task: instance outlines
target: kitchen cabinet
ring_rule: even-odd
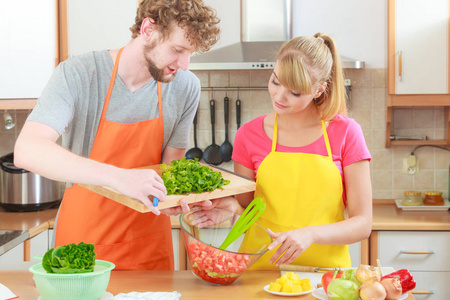
[[[450,55],[449,20],[449,0],[432,0],[428,1],[412,0],[388,0],[388,92],[386,138],[386,147],[393,145],[420,145],[424,144],[450,146],[450,92],[449,59]],[[394,110],[415,107],[437,107],[443,107],[445,115],[444,122],[445,135],[444,139],[436,140],[390,140]]]
[[[32,108],[59,61],[58,34],[58,0],[26,0],[22,1],[6,1],[0,12],[0,44],[0,82],[4,83],[0,91],[0,109],[27,109]],[[17,17],[19,12],[22,21],[18,21]]]
[[[372,265],[377,265],[376,260],[379,258],[382,265],[387,266],[391,266],[395,269],[409,269],[417,284],[415,289],[412,292],[417,299],[446,299],[450,293],[450,257],[448,254],[448,245],[450,245],[450,231],[374,231],[371,236],[370,240],[371,246],[370,260]]]
[[[119,48],[125,46],[131,38],[131,31],[128,29],[133,25],[139,0],[98,0],[94,1],[88,0],[59,0],[67,4],[66,19],[61,20],[66,27],[67,35],[64,39],[68,45],[63,47],[62,60],[77,55],[96,50],[113,49]]]

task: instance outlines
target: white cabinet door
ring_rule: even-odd
[[[69,55],[70,57],[94,50],[115,49],[122,47],[131,39],[131,32],[129,29],[134,23],[138,1],[139,0],[67,0],[68,38]]]
[[[416,288],[411,292],[418,291],[426,291],[430,294],[413,294],[416,300],[434,300],[449,299],[450,291],[450,284],[449,286],[450,278],[450,272],[411,272],[413,277],[416,282]]]
[[[56,18],[56,4],[55,0],[32,0],[12,1],[2,0],[0,10],[0,98],[35,98],[39,97],[54,69],[57,57],[56,32],[57,25]]]
[[[418,0],[395,0],[395,33],[396,79],[395,94],[448,94],[448,71],[449,67],[448,56],[448,21],[449,15],[448,0],[430,0],[426,1]]]
[[[398,270],[405,268],[411,271],[438,271],[445,272],[450,271],[450,257],[448,254],[448,247],[450,244],[450,232],[444,231],[436,232],[424,231],[426,232],[412,231],[381,231],[379,234],[379,257],[382,265],[392,267]]]
[[[349,247],[349,251],[351,259],[352,267],[358,267],[361,263],[361,242],[357,242],[359,243],[350,244]]]

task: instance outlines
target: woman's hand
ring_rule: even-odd
[[[314,242],[313,238],[312,233],[309,227],[300,228],[288,231],[275,233],[268,229],[269,233],[274,240],[269,246],[268,249],[271,250],[275,249],[276,247],[280,245],[271,258],[270,263],[276,262],[276,266],[280,266],[282,264],[289,264],[295,259],[304,251]]]
[[[241,207],[236,199],[232,197],[225,197],[211,200],[212,205],[207,207],[206,206],[199,210],[192,212],[188,217],[192,225],[196,225],[200,228],[206,227],[211,225],[218,224],[228,219],[235,213],[240,214],[243,212],[243,208]]]
[[[187,213],[192,210],[194,210],[201,209],[199,210],[205,209],[205,210],[212,206],[212,202],[210,200],[206,200],[199,202],[188,204],[186,199],[184,198],[180,200],[180,206],[170,208],[162,209],[159,211],[162,213],[169,216],[175,216],[180,214],[181,213]]]

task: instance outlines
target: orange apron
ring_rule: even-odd
[[[325,125],[322,120],[323,135],[327,150],[328,156],[305,153],[289,153],[276,151],[277,139],[277,117],[275,117],[272,150],[260,165],[257,174],[255,197],[261,197],[266,204],[266,209],[257,222],[264,227],[276,232],[281,232],[313,225],[329,224],[344,220],[344,205],[342,197],[343,189],[341,175],[333,160]],[[320,267],[350,267],[351,263],[347,245],[325,245],[313,244],[290,264]],[[268,262],[277,249],[265,253],[251,268],[256,269],[278,269],[275,265]],[[252,236],[251,231],[248,237]]]
[[[129,270],[174,270],[174,262],[170,218],[164,215],[157,216],[152,213],[140,213],[81,187],[76,184],[66,190],[59,212],[56,230],[55,246],[82,242],[94,244],[97,258],[112,262],[116,265],[116,269]],[[105,118],[117,73],[122,48],[117,55],[102,113],[92,150],[89,158],[104,163],[110,164],[122,168],[134,168],[151,165],[160,164],[163,139],[163,123],[161,85],[157,83],[158,90],[159,118],[142,121],[132,124],[123,124],[107,120]]]

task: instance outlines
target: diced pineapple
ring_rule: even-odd
[[[293,284],[292,293],[301,293],[303,290],[301,285],[297,284]]]
[[[269,286],[269,291],[278,292],[280,292],[281,288],[281,284],[277,283],[271,282]]]
[[[280,293],[281,292],[288,293],[292,293],[293,285],[292,281],[289,281],[289,280],[285,282],[281,287]]]
[[[306,291],[311,290],[312,286],[311,288],[311,283],[309,278],[303,278],[305,279],[301,279],[300,282],[301,286],[303,291]]]

